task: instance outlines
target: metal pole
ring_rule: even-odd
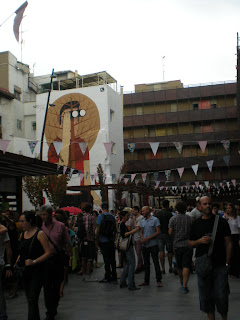
[[[47,115],[49,103],[52,86],[52,83],[53,79],[54,69],[52,69],[52,73],[51,77],[50,88],[48,93],[48,97],[46,107],[44,119],[42,131],[41,141],[40,150],[40,160],[42,160],[43,148],[43,144],[44,134],[46,122]]]

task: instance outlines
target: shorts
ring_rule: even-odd
[[[158,248],[159,252],[163,252],[165,251],[164,249],[166,245],[166,249],[168,253],[173,253],[173,243],[171,237],[167,234],[161,234],[159,238],[158,239]]]
[[[209,277],[205,279],[202,278],[197,275],[198,281],[199,294],[200,306],[200,310],[206,313],[214,313],[216,305],[217,311],[221,314],[227,314],[228,310],[228,296],[230,292],[228,281],[228,268],[224,265],[220,266],[214,268]]]
[[[192,248],[186,247],[182,247],[178,248],[175,248],[174,250],[177,266],[178,269],[188,268],[190,269],[192,262],[192,258],[193,252]]]
[[[82,259],[86,259],[88,261],[93,261],[95,257],[96,253],[95,243],[92,241],[83,241],[82,244],[81,253]]]

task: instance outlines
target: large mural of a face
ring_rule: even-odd
[[[49,107],[46,120],[45,132],[46,140],[49,146],[48,155],[48,161],[80,170],[83,172],[90,172],[89,153],[97,138],[98,133],[100,129],[100,119],[98,110],[96,104],[88,97],[79,93],[70,93],[62,96],[53,102],[53,106]],[[55,141],[63,142],[63,145],[60,153],[58,156],[53,143]],[[87,148],[84,154],[79,146],[79,142],[87,144]]]

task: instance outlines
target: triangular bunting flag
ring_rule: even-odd
[[[1,140],[0,139],[3,153],[4,155],[7,150],[8,146],[10,142],[10,140],[6,140],[2,139]]]
[[[67,166],[63,166],[63,175],[65,175],[67,168]]]
[[[80,185],[84,177],[84,173],[80,173]]]
[[[173,142],[173,144],[174,144],[176,148],[179,153],[180,154],[181,154],[183,146],[183,143],[181,142]]]
[[[209,181],[204,181],[206,187],[207,189],[209,185]]]
[[[86,173],[85,179],[87,179],[89,174],[88,170]]]
[[[32,154],[33,154],[35,147],[36,147],[37,141],[28,141],[28,144]]]
[[[136,144],[134,143],[128,143],[128,148],[131,154],[133,154],[134,153]]]
[[[199,182],[197,181],[195,181],[195,185],[198,189],[199,185]]]
[[[196,164],[191,166],[196,176],[197,176],[198,168],[199,164]]]
[[[221,142],[225,150],[228,152],[230,147],[230,140],[221,140]]]
[[[69,178],[71,179],[74,169],[72,168],[71,167],[69,174]]]
[[[124,178],[125,185],[128,183],[129,179],[130,178]]]
[[[223,187],[223,183],[221,182],[219,183],[221,187]]]
[[[199,145],[201,149],[202,153],[204,153],[206,148],[207,142],[208,141],[198,141]]]
[[[230,186],[230,182],[226,182],[228,189]]]
[[[94,182],[94,174],[91,174],[90,177],[92,182]]]
[[[107,155],[111,154],[113,143],[111,142],[107,143],[106,141],[104,144],[107,154]]]
[[[133,181],[136,176],[136,174],[131,174],[131,182],[133,182]]]
[[[184,171],[184,167],[180,168],[177,168],[180,178],[181,178]]]
[[[212,169],[214,160],[208,160],[210,161],[206,161],[209,171],[212,172]]]
[[[226,155],[222,157],[224,158],[223,159],[227,166],[229,166],[230,159],[230,155]]]
[[[149,142],[151,148],[154,155],[155,156],[156,156],[159,145],[159,142]]]
[[[171,170],[165,170],[165,175],[168,182],[170,179]]]
[[[160,181],[156,181],[155,190],[159,187]]]
[[[232,183],[235,188],[236,186],[236,179],[231,180]]]
[[[147,173],[142,173],[142,179],[144,183],[145,183],[147,175]]]
[[[57,141],[53,141],[53,142],[57,155],[59,155],[63,145],[63,142]]]
[[[81,151],[83,155],[83,157],[87,149],[88,145],[88,143],[84,142],[80,142],[79,145]]]

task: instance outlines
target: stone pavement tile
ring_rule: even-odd
[[[69,277],[69,283],[65,286],[64,293],[64,297],[61,299],[56,320],[77,320],[81,319],[86,320],[149,320],[185,320],[207,320],[206,315],[200,312],[199,307],[197,284],[196,275],[191,275],[189,283],[190,294],[183,295],[180,288],[178,277],[172,274],[167,274],[163,276],[163,288],[157,288],[152,267],[150,286],[143,287],[138,291],[130,291],[127,289],[120,289],[119,285],[111,284],[87,283],[82,281],[82,277],[72,274]],[[23,291],[19,291],[19,297],[7,301],[9,320],[26,320],[27,310],[27,305],[25,296]],[[239,320],[239,307],[238,309],[240,295],[239,290],[240,281],[229,279],[231,289],[229,320]],[[39,303],[41,319],[44,319],[45,311],[43,293],[41,293]],[[94,276],[101,280],[104,275],[104,268],[94,269]],[[135,280],[137,284],[143,281],[144,273],[136,274]],[[218,313],[215,320],[220,320]]]

